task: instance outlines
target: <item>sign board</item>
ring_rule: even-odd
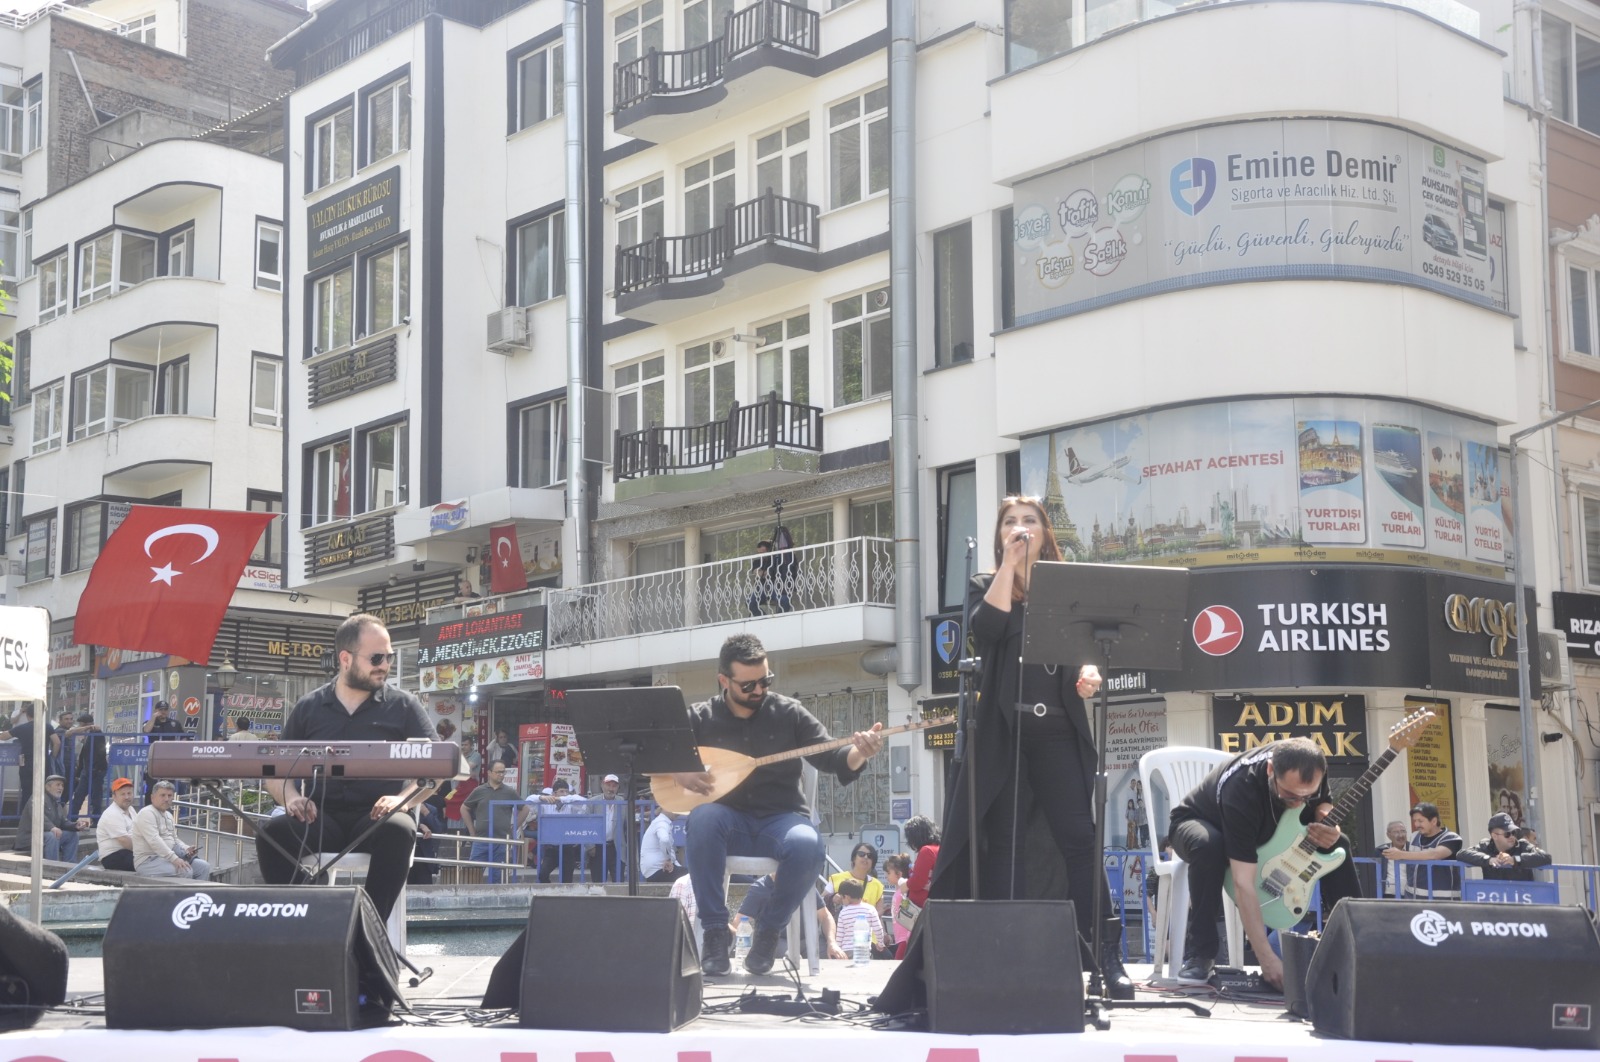
[[[1405,755],[1408,784],[1407,808],[1421,802],[1433,803],[1439,808],[1441,823],[1452,830],[1460,828],[1456,797],[1452,725],[1450,702],[1442,699],[1407,697],[1403,705],[1407,716],[1423,707],[1431,710],[1436,718],[1419,734],[1417,742]]]
[[[307,272],[312,272],[400,233],[401,167],[395,166],[340,193],[313,203],[307,209]]]
[[[48,612],[44,608],[0,606],[0,700],[41,701],[45,699],[50,659],[50,621]]]
[[[112,741],[108,746],[108,764],[112,767],[144,766],[148,763],[149,745],[143,741],[123,742]]]
[[[963,650],[964,640],[961,636],[961,618],[957,615],[930,619],[929,653],[930,657],[930,692],[936,695],[950,694],[959,692],[959,676],[958,666]]]
[[[371,344],[315,362],[308,367],[308,406],[315,407],[393,381],[397,375],[397,338],[392,333]]]
[[[858,841],[873,845],[879,853],[878,863],[880,870],[885,856],[901,852],[901,827],[897,824],[868,824],[863,826],[859,834]]]
[[[395,547],[392,515],[384,514],[306,533],[306,575],[314,576],[393,558]]]
[[[1559,886],[1553,882],[1536,881],[1468,880],[1462,883],[1462,901],[1469,902],[1500,903],[1530,905],[1560,903]]]
[[[1600,661],[1600,595],[1556,591],[1551,594],[1557,629],[1563,636],[1569,657],[1576,660]]]
[[[1330,761],[1358,761],[1367,759],[1366,709],[1364,697],[1340,694],[1305,697],[1263,697],[1251,693],[1213,698],[1214,747],[1230,753],[1236,753],[1290,737],[1307,737],[1315,742]]]
[[[547,812],[540,815],[538,822],[539,844],[544,845],[563,844],[603,844],[605,840],[605,818],[604,814],[596,815],[562,814]]]

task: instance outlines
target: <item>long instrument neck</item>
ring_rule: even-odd
[[[853,737],[844,737],[796,749],[755,758],[751,762],[751,766],[760,766],[819,754],[837,749],[853,743]],[[919,721],[880,731],[880,736],[885,737],[904,732],[921,729],[932,726],[946,725],[954,721],[954,717],[942,717],[937,719]]]
[[[1397,750],[1390,746],[1369,767],[1366,771],[1349,786],[1322,821],[1329,826],[1338,827],[1368,794],[1374,781],[1396,758]],[[1301,846],[1309,850],[1314,847],[1308,837],[1301,840]]]

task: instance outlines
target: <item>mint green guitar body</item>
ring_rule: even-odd
[[[1297,812],[1282,816],[1274,835],[1257,850],[1256,892],[1265,924],[1270,929],[1287,929],[1299,923],[1310,910],[1313,887],[1316,881],[1346,861],[1346,853],[1342,848],[1326,854],[1317,851],[1307,837],[1306,827],[1301,824]],[[1232,874],[1224,876],[1224,887],[1229,897],[1237,902]]]

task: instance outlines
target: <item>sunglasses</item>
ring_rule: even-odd
[[[393,663],[397,658],[398,654],[394,652],[387,653],[372,653],[367,657],[371,666],[375,667],[380,666],[385,663]]]
[[[1298,806],[1303,805],[1315,797],[1316,793],[1300,795],[1285,791],[1275,777],[1271,780],[1274,792],[1278,799],[1287,806]]]
[[[730,678],[730,683],[738,688],[743,694],[748,695],[752,694],[758,686],[764,690],[770,688],[776,680],[777,675],[770,673],[762,677],[745,682],[732,682]]]

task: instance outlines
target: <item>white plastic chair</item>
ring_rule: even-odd
[[[329,885],[337,884],[339,875],[347,875],[350,884],[355,884],[359,880],[364,881],[370,868],[370,854],[352,851],[326,870]],[[398,954],[404,955],[407,942],[407,924],[406,917],[407,887],[403,885],[387,920],[387,934],[392,945]],[[338,854],[334,852],[321,852],[314,855],[308,854],[302,859],[301,866],[302,872],[308,875],[315,873],[326,861]]]
[[[814,976],[820,973],[820,956],[818,923],[814,906],[805,899],[791,916],[787,932],[788,956],[798,970],[801,958],[800,945],[801,934],[804,934],[809,972]],[[758,877],[778,871],[779,861],[770,858],[751,856],[728,856],[726,862],[724,885],[725,895],[732,874],[738,873]],[[803,763],[803,783],[814,826],[821,822],[817,804],[817,770],[808,763]]]
[[[1153,781],[1159,779],[1168,797],[1168,806],[1181,802],[1218,765],[1231,759],[1232,753],[1210,748],[1175,746],[1150,751],[1141,756],[1139,770],[1144,794],[1149,835],[1153,841],[1163,834],[1156,821]],[[1189,909],[1188,867],[1181,859],[1155,851],[1152,865],[1157,875],[1154,971],[1159,976],[1163,961],[1167,962],[1167,977],[1174,980],[1182,966]],[[1243,929],[1237,906],[1224,895],[1224,910],[1230,963],[1236,967],[1243,962]]]

